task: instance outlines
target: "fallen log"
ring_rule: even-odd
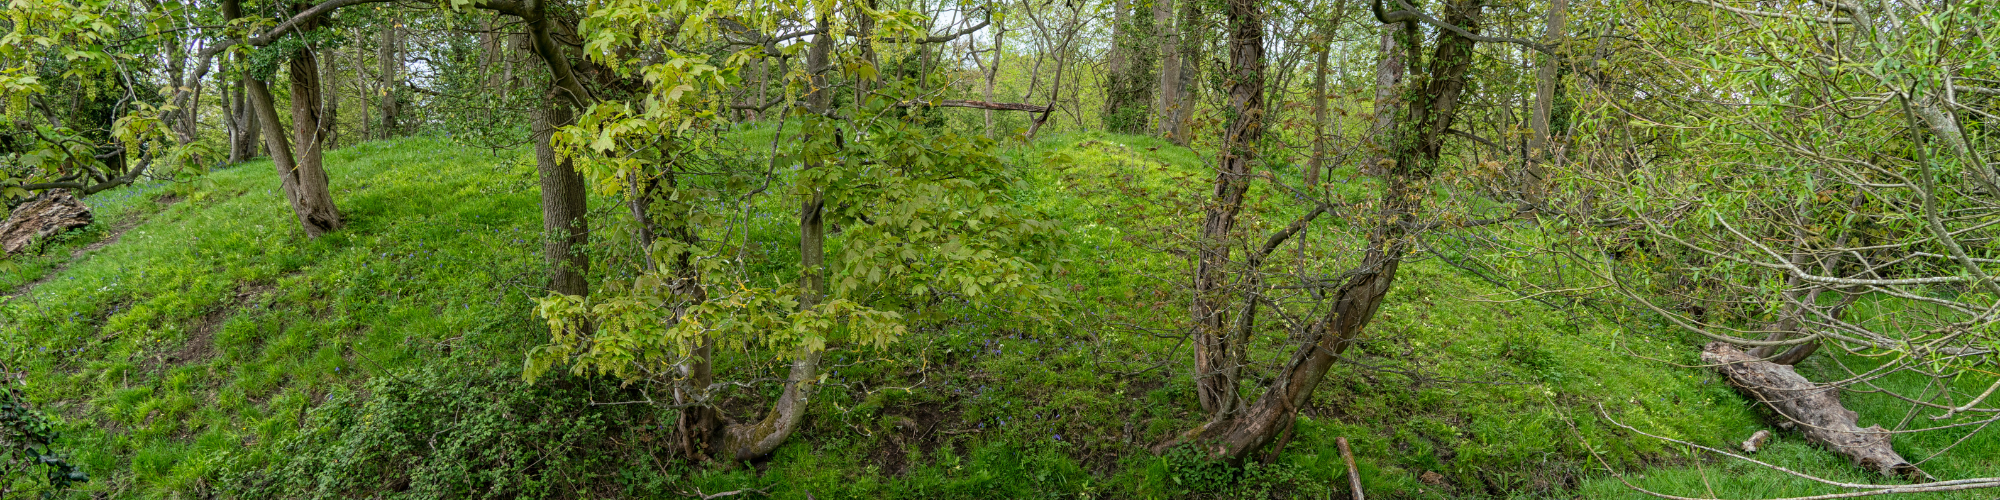
[[[1848,458],[1856,466],[1885,475],[1917,482],[1929,481],[1931,477],[1893,451],[1889,433],[1878,425],[1860,429],[1857,424],[1858,414],[1842,407],[1836,387],[1820,386],[1797,374],[1792,367],[1761,360],[1724,342],[1713,342],[1704,347],[1701,357],[1704,362],[1711,364],[1737,389],[1776,411],[1782,423],[1795,423],[1806,438]]]
[[[51,189],[34,199],[15,208],[4,221],[0,221],[0,247],[9,256],[26,248],[33,241],[71,229],[87,226],[93,221],[92,211],[65,189]]]
[[[987,101],[959,100],[919,101],[905,101],[897,105],[901,107],[925,106],[940,107],[954,107],[1006,111],[1047,112],[1052,106],[1040,106],[1022,103],[992,102]]]

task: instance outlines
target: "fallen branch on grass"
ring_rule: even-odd
[[[1761,360],[1724,342],[1712,342],[1703,349],[1702,360],[1713,365],[1732,385],[1776,411],[1780,418],[1799,424],[1801,433],[1809,440],[1847,457],[1856,466],[1885,475],[1917,482],[1933,479],[1895,452],[1890,443],[1890,433],[1879,426],[1858,428],[1856,413],[1843,407],[1839,399],[1837,387],[1820,386],[1799,375],[1789,366]]]

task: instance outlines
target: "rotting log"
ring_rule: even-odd
[[[1918,482],[1930,481],[1929,476],[1895,452],[1891,445],[1891,434],[1878,425],[1862,428],[1857,425],[1858,414],[1843,407],[1838,396],[1838,387],[1818,385],[1796,373],[1793,367],[1761,360],[1724,342],[1713,342],[1704,347],[1701,359],[1715,367],[1736,388],[1777,412],[1778,418],[1794,423],[1806,438],[1848,458],[1856,466],[1885,475]]]
[[[33,241],[65,231],[89,225],[93,219],[92,211],[66,189],[52,189],[33,200],[16,207],[0,226],[0,247],[10,256],[26,248]]]

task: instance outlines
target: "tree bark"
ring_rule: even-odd
[[[1326,82],[1332,33],[1323,26],[1318,33],[1320,39],[1315,41],[1315,62],[1312,100],[1313,120],[1313,148],[1303,176],[1304,183],[1308,189],[1316,189],[1320,181],[1328,146],[1326,127],[1328,111],[1327,106],[1328,99]]]
[[[0,224],[0,255],[13,255],[27,248],[32,243],[62,232],[87,226],[93,221],[93,212],[66,189],[51,189],[41,193],[36,197],[12,209]]]
[[[1528,203],[1540,205],[1547,176],[1543,164],[1551,155],[1549,151],[1552,136],[1551,123],[1552,108],[1560,76],[1559,70],[1562,60],[1554,56],[1542,54],[1537,74],[1534,102],[1530,122],[1530,135],[1527,150],[1527,160],[1516,179],[1516,188]],[[1553,46],[1559,45],[1565,35],[1568,0],[1551,0],[1549,12],[1546,19],[1543,43]]]
[[[187,107],[170,111],[163,120],[174,134],[178,144],[188,144],[194,141],[195,131],[193,127],[194,122],[190,119],[195,110],[199,108],[199,98],[197,92],[189,91],[190,95],[197,95]],[[168,86],[177,92],[184,88],[199,87],[198,82],[186,82],[186,67],[190,53],[186,50],[174,50],[167,58],[167,66],[165,72],[169,81]],[[177,46],[184,44],[186,40],[177,35],[166,35],[167,43]]]
[[[230,163],[239,163],[247,161],[256,156],[256,151],[262,139],[263,128],[260,123],[260,116],[255,110],[250,98],[246,82],[248,76],[237,79],[234,83],[234,94],[229,98],[235,103],[232,123],[233,129],[230,153]]]
[[[1396,119],[1402,105],[1401,95],[1404,90],[1402,86],[1406,71],[1407,49],[1397,41],[1398,32],[1404,28],[1402,24],[1387,24],[1382,27],[1380,52],[1376,72],[1376,89],[1373,109],[1374,117],[1369,136],[1377,139],[1394,136],[1397,126]],[[1379,164],[1387,159],[1394,145],[1371,141],[1371,145],[1376,151],[1362,166],[1362,172],[1372,175],[1380,175],[1385,173]]]
[[[232,164],[247,161],[253,157],[260,141],[261,128],[259,122],[259,115],[253,108],[245,82],[250,79],[249,75],[239,75],[233,84],[226,87],[225,100],[229,102],[228,117],[231,138],[228,162]],[[222,5],[224,19],[231,20],[242,17],[240,0],[225,0]],[[235,63],[239,68],[247,64],[247,56],[232,56]],[[243,39],[239,37],[238,42],[242,43]]]
[[[817,379],[817,368],[823,352],[803,346],[797,347],[779,398],[761,420],[753,424],[735,424],[728,427],[724,448],[726,456],[739,461],[762,457],[776,450],[801,424]],[[798,306],[801,311],[813,309],[824,300],[826,289],[823,209],[825,202],[822,191],[815,187],[802,201],[800,213],[801,289]],[[832,94],[827,90],[826,70],[831,66],[832,36],[819,34],[808,51],[807,69],[813,81],[812,90],[805,98],[812,115],[824,115],[830,111]],[[816,28],[825,34],[830,31],[831,21],[823,14]],[[819,159],[809,159],[807,169],[821,167]]]
[[[1175,51],[1160,74],[1161,87],[1158,133],[1175,144],[1184,145],[1188,144],[1187,127],[1195,106],[1193,87],[1201,53],[1198,25],[1202,17],[1199,2],[1195,0],[1181,1],[1178,23],[1166,37],[1165,48]]]
[[[1245,358],[1239,342],[1234,342],[1228,328],[1230,320],[1226,312],[1231,294],[1224,290],[1235,225],[1243,205],[1265,126],[1265,57],[1262,13],[1255,0],[1231,0],[1226,11],[1230,24],[1230,82],[1228,106],[1230,117],[1218,163],[1215,189],[1204,216],[1194,286],[1193,320],[1196,326],[1195,367],[1198,397],[1203,408],[1218,420],[1235,414],[1239,401],[1236,384]]]
[[[1124,0],[1118,0],[1114,5],[1113,46],[1109,55],[1104,108],[1100,115],[1106,130],[1123,133],[1142,133],[1146,130],[1151,111],[1154,76],[1152,9]]]
[[[379,87],[382,93],[379,97],[379,105],[380,124],[377,129],[378,139],[387,139],[400,134],[403,57],[403,36],[400,19],[391,17],[385,21],[377,53],[380,78]]]
[[[265,82],[246,77],[245,84],[252,105],[262,126],[268,152],[280,177],[282,190],[307,236],[314,238],[341,227],[343,222],[329,192],[327,177],[321,163],[320,142],[324,136],[321,127],[317,64],[310,48],[302,48],[287,64],[292,95],[293,140],[300,146],[296,157],[275,110],[274,101]],[[303,30],[317,26],[317,20],[306,22],[316,26],[300,26]]]
[[[1213,457],[1237,462],[1266,446],[1293,422],[1299,408],[1308,403],[1313,390],[1345,349],[1363,332],[1389,291],[1407,247],[1408,233],[1421,209],[1422,182],[1433,175],[1445,135],[1454,118],[1472,60],[1473,40],[1455,33],[1441,33],[1429,70],[1430,79],[1419,96],[1411,100],[1389,143],[1394,146],[1386,166],[1387,185],[1382,193],[1376,228],[1369,235],[1367,250],[1360,265],[1347,271],[1333,294],[1334,302],[1326,316],[1304,328],[1302,344],[1256,402],[1236,413],[1215,415],[1206,424],[1183,435],[1182,439],[1203,440]],[[1482,0],[1456,0],[1443,20],[1477,35]],[[1419,44],[1415,27],[1404,25],[1398,43],[1414,53]],[[1248,6],[1251,0],[1231,0],[1231,18],[1237,20],[1239,4]]]
[[[293,177],[293,206],[309,237],[315,237],[341,228],[344,224],[331,196],[328,177],[323,165],[324,142],[330,132],[331,122],[323,115],[322,90],[314,48],[308,47],[297,52],[288,63],[294,143],[297,147],[296,164],[292,170],[283,174]]]
[[[534,114],[532,131],[537,160],[545,234],[543,244],[545,259],[550,267],[550,290],[560,294],[585,296],[589,293],[587,277],[589,260],[583,250],[588,241],[587,201],[584,180],[569,158],[563,157],[554,150],[550,142],[555,130],[573,123],[573,111],[567,101],[551,95],[543,109]]]
[[[324,149],[331,150],[338,148],[339,84],[339,74],[338,63],[340,59],[340,52],[336,49],[328,49],[328,55],[324,61],[324,67],[320,73],[324,78],[323,109],[321,119],[324,132]]]
[[[1704,363],[1712,364],[1739,390],[1771,408],[1786,421],[1799,423],[1798,427],[1806,438],[1849,458],[1854,465],[1883,475],[1921,482],[1930,479],[1928,475],[1904,459],[1893,450],[1889,433],[1878,425],[1865,428],[1857,427],[1858,414],[1843,407],[1838,396],[1838,387],[1818,385],[1799,375],[1789,366],[1761,361],[1723,342],[1713,342],[1704,347],[1701,357]]]

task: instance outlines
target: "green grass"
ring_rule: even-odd
[[[68,264],[68,269],[6,305],[4,334],[15,366],[30,372],[33,398],[77,427],[68,436],[78,461],[95,477],[91,489],[132,494],[195,493],[214,481],[222,464],[265,462],[268,446],[297,432],[301,414],[315,408],[331,390],[358,384],[371,376],[437,361],[441,354],[460,349],[484,353],[467,359],[499,360],[530,345],[518,323],[528,318],[523,297],[535,285],[539,226],[532,218],[537,201],[531,169],[428,140],[364,144],[329,155],[337,196],[351,226],[320,240],[307,240],[290,217],[268,162],[253,163],[211,174],[207,185],[174,204],[146,203],[162,192],[156,188],[126,188],[92,196],[101,220],[146,217],[115,243]]]
[[[1327,375],[1286,450],[1274,463],[1234,471],[1178,451],[1158,456],[1147,449],[1201,422],[1177,329],[1186,314],[1186,244],[1208,191],[1210,155],[1143,137],[1075,132],[997,151],[1020,175],[1007,200],[1066,229],[1053,284],[1063,292],[1060,321],[1038,324],[1001,309],[946,302],[912,314],[911,335],[885,352],[839,346],[827,354],[829,378],[802,430],[766,462],[745,466],[690,465],[667,454],[671,410],[643,405],[599,405],[641,397],[609,380],[559,377],[528,387],[519,378],[522,355],[548,335],[527,300],[540,294],[539,217],[533,169],[518,152],[494,157],[425,138],[360,144],[328,156],[335,195],[351,226],[319,240],[306,240],[286,208],[268,162],[213,172],[202,185],[128,187],[92,197],[101,222],[16,262],[0,286],[49,278],[0,310],[7,365],[29,372],[30,396],[65,424],[65,447],[93,478],[84,493],[122,497],[223,496],[254,497],[676,497],[681,492],[759,489],[776,498],[1038,498],[1322,497],[1345,490],[1335,437],[1351,439],[1372,498],[1635,497],[1598,465],[1592,451],[1642,485],[1680,494],[1706,493],[1702,477],[1724,497],[1816,491],[1742,465],[1713,461],[1609,425],[1596,410],[1647,431],[1722,448],[1765,426],[1752,408],[1708,371],[1668,363],[1694,364],[1697,347],[1685,334],[1550,310],[1423,254],[1414,256],[1354,356]],[[1334,272],[1358,222],[1337,218],[1301,239],[1316,253],[1272,261],[1279,268]],[[1764,458],[1832,477],[1868,480],[1831,455],[1784,433]],[[1993,473],[2000,445],[1988,432],[1925,465],[1939,477]],[[1243,225],[1253,235],[1283,225],[1299,212],[1262,187]],[[780,199],[754,207],[774,217],[751,234],[771,240],[771,263],[787,260],[783,218],[791,209]],[[599,251],[616,255],[622,209],[593,213]],[[763,382],[723,403],[738,418],[751,418],[777,385]],[[1901,409],[1880,397],[1850,397],[1865,423],[1900,420]],[[1963,435],[1940,434],[1898,440],[1906,455],[1924,456]],[[107,236],[116,221],[143,221],[114,243],[70,261],[70,250]],[[746,156],[768,146],[770,127],[750,127],[731,138]],[[1281,335],[1265,335],[1252,357],[1266,366],[1289,353]],[[755,351],[722,355],[720,373],[766,363]],[[1368,180],[1335,185],[1339,197],[1358,203],[1373,195]],[[756,271],[778,281],[795,269],[772,264]],[[1829,378],[1828,366],[1813,365],[1808,375]]]

